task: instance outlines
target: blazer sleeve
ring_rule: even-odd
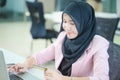
[[[97,51],[93,58],[93,67],[94,65],[93,70],[93,76],[89,78],[91,79],[89,80],[109,80],[109,65],[108,60],[109,56],[107,51],[108,47],[109,46],[105,46],[103,49],[103,47]]]
[[[48,47],[42,51],[41,51],[38,53],[36,53],[32,55],[35,59],[37,64],[43,64],[51,60],[55,59],[56,49],[57,51],[58,46],[61,46],[57,44],[61,44],[62,40],[63,41],[65,34],[65,32],[61,32],[58,36],[55,42]]]
[[[43,64],[49,61],[54,59],[55,57],[55,48],[54,44],[51,44],[51,45],[42,51],[39,52],[32,55],[35,59],[36,60],[36,64]]]

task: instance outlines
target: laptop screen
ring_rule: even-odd
[[[7,69],[4,58],[3,51],[0,51],[0,80],[9,80]]]

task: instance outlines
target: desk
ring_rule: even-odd
[[[117,13],[112,13],[100,12],[95,12],[95,16],[97,17],[106,18],[118,18],[118,17]]]
[[[18,75],[21,77],[25,80],[44,80],[44,73],[43,69],[33,68],[30,69],[25,73],[21,75]],[[21,63],[25,61],[25,58],[15,54],[16,53],[13,53],[4,49],[0,48],[1,51],[3,51],[4,56],[6,64],[13,63]]]
[[[51,20],[56,23],[61,23],[62,19],[62,11],[55,11],[57,12],[47,13],[45,14],[45,18]],[[110,18],[115,18],[119,16],[115,13],[111,13],[101,12],[95,12],[95,16],[97,17]]]
[[[52,25],[55,30],[59,32],[60,30],[60,28],[62,20],[62,11],[54,11],[56,12],[46,13],[45,12],[45,16],[44,14],[46,20],[48,20],[52,21],[53,24]]]
[[[46,13],[45,16],[46,19],[51,20],[52,20],[55,25],[56,23],[60,25],[58,26],[62,25],[60,24],[62,20],[62,11],[56,11],[51,13]],[[113,13],[99,12],[95,12],[95,16],[97,17],[106,18],[117,18],[120,17],[116,14],[118,13]],[[120,22],[119,20],[118,28],[120,29]],[[59,29],[58,30],[59,32]],[[119,32],[119,34],[120,34],[120,33]]]
[[[45,14],[45,18],[49,20],[51,20],[55,23],[61,23],[62,19],[62,11],[55,11],[57,12],[47,13]]]

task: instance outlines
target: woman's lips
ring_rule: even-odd
[[[68,35],[71,35],[71,32],[67,32]]]

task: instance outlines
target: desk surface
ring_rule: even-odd
[[[36,68],[32,68],[28,70],[25,74],[19,76],[21,77],[25,79],[25,80],[29,78],[28,77],[32,78],[28,80],[44,80],[44,73],[43,69],[38,68],[40,69]],[[0,50],[4,51],[3,52],[6,64],[15,63],[21,63],[25,61],[25,58],[15,54],[16,53],[13,53],[4,49],[0,48]],[[32,76],[34,77],[31,77]]]
[[[45,14],[45,18],[49,20],[51,20],[55,23],[61,23],[62,19],[62,11],[55,11],[57,12],[47,13]]]
[[[45,14],[45,18],[51,20],[56,23],[61,23],[62,19],[62,11],[55,11],[57,12],[47,13]],[[110,18],[114,18],[119,16],[115,13],[111,13],[101,12],[95,12],[95,16],[97,17]]]

